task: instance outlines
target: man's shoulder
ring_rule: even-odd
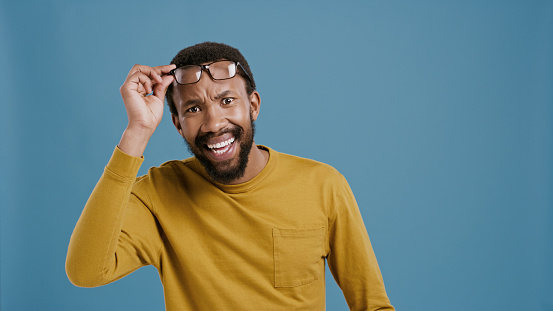
[[[272,150],[278,155],[278,166],[279,166],[285,169],[289,169],[295,172],[305,174],[313,174],[328,177],[342,178],[342,174],[335,168],[329,164],[305,157]]]
[[[274,151],[279,154],[278,155],[280,159],[279,158],[279,162],[281,160],[287,163],[288,164],[296,164],[308,167],[315,167],[323,169],[335,170],[335,168],[328,164],[320,161],[305,157],[286,153],[278,151]]]
[[[197,175],[197,171],[196,166],[200,165],[198,164],[194,157],[193,157],[181,160],[170,160],[163,163],[158,166],[154,166],[149,168],[147,174],[139,177],[137,181],[145,179],[180,179],[185,178],[190,175]]]

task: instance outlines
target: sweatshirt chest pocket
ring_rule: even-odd
[[[274,255],[274,287],[294,287],[310,283],[320,278],[324,273],[324,227],[312,229],[273,229]]]

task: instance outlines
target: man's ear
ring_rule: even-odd
[[[250,96],[250,107],[251,117],[253,121],[257,120],[260,110],[260,96],[258,92],[256,91],[254,91]]]
[[[181,124],[180,124],[179,120],[178,115],[172,114],[171,113],[172,121],[177,130],[181,136],[183,135],[182,130]]]

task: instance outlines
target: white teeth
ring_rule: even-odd
[[[212,149],[225,147],[225,146],[229,145],[235,141],[234,137],[231,138],[223,142],[218,143],[214,144],[207,145],[208,148]],[[214,150],[217,154],[218,153],[220,152],[218,152]],[[220,153],[221,153],[225,151],[221,151]]]

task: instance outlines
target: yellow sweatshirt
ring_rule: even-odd
[[[325,259],[352,310],[394,310],[387,297],[380,271],[356,202],[344,177],[330,166],[315,161],[283,154],[263,146],[258,146],[269,151],[269,161],[261,173],[248,182],[237,185],[224,185],[211,181],[200,163],[194,158],[181,161],[171,161],[150,169],[147,175],[135,178],[143,159],[127,155],[116,148],[82,213],[71,238],[66,263],[68,278],[77,286],[90,287],[103,285],[118,279],[145,265],[153,265],[158,269],[163,286],[167,310],[325,310]]]

